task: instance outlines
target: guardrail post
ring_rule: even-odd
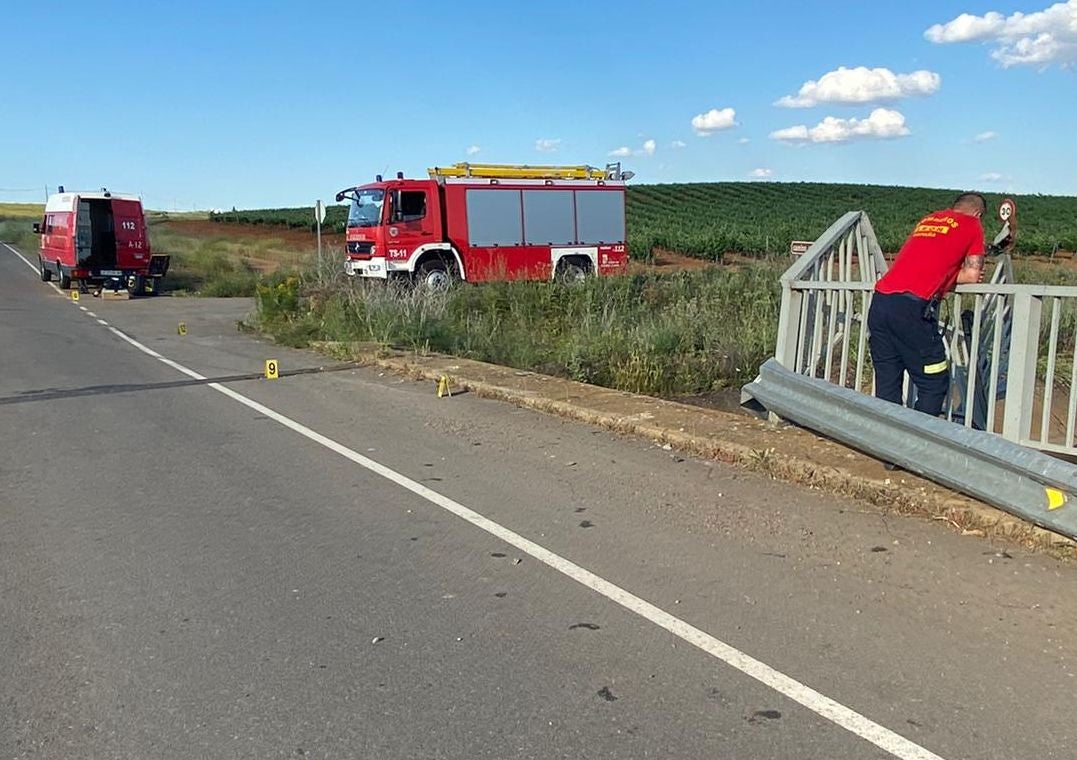
[[[1014,297],[1007,377],[1007,384],[1002,433],[1003,437],[1016,443],[1021,443],[1030,439],[1035,390],[1040,326],[1042,311],[1042,299],[1027,293],[1017,293]]]
[[[804,296],[801,291],[794,291],[790,281],[783,281],[778,330],[776,344],[775,357],[781,365],[793,371],[797,371],[796,363],[797,345],[801,328],[800,321],[802,302]]]

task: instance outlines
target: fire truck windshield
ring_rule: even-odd
[[[349,211],[347,226],[350,228],[375,226],[379,224],[384,203],[384,191],[379,189],[363,190],[357,192]]]

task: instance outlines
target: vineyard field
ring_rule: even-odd
[[[868,212],[884,252],[896,252],[917,220],[931,211],[947,207],[958,192],[954,190],[849,184],[727,182],[630,186],[627,198],[628,241],[633,258],[648,260],[655,248],[715,261],[730,252],[752,255],[787,252],[792,240],[813,240],[846,211],[861,210]],[[1020,227],[1016,253],[1050,254],[1057,250],[1077,251],[1077,196],[1014,195]],[[212,221],[314,229],[312,207],[224,212],[211,215]],[[325,230],[342,231],[347,215],[347,206],[328,206]],[[990,193],[987,197],[990,208],[984,227],[989,240],[1001,226],[993,212],[1005,195]]]

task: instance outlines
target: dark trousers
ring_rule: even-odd
[[[924,317],[928,301],[906,294],[890,294],[874,293],[868,316],[869,346],[875,373],[876,396],[881,399],[902,404],[903,374],[907,371],[917,392],[915,409],[933,416],[940,416],[949,389],[950,375],[943,340],[938,331],[936,319]]]

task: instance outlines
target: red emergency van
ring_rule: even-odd
[[[628,260],[625,227],[625,183],[633,174],[621,171],[620,164],[608,164],[604,169],[588,166],[537,166],[464,163],[429,169],[429,179],[405,179],[402,174],[385,182],[379,175],[374,182],[340,191],[335,198],[352,200],[347,224],[345,270],[348,275],[382,279],[408,277],[429,287],[442,287],[454,278],[474,282],[511,279],[569,279],[626,272]]]
[[[55,278],[63,289],[68,289],[74,282],[80,289],[90,285],[105,286],[115,290],[126,289],[134,295],[142,295],[148,290],[158,293],[161,280],[167,271],[169,257],[151,255],[141,200],[135,196],[115,194],[103,189],[99,192],[64,192],[61,186],[61,192],[48,196],[43,221],[34,225],[34,231],[40,235],[39,262],[41,279],[47,282]]]

